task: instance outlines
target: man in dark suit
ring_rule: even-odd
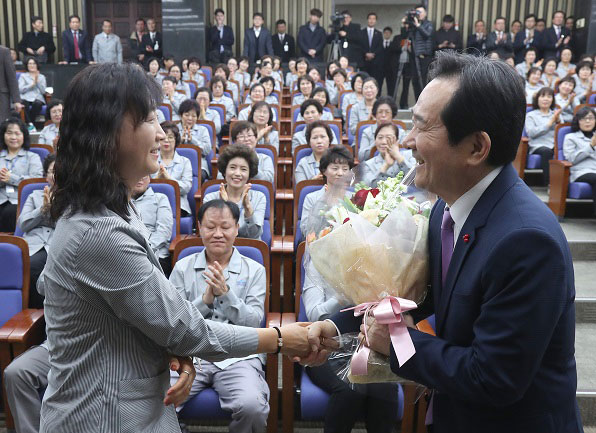
[[[399,57],[401,53],[401,38],[399,35],[392,38],[393,31],[391,27],[385,27],[383,30],[383,53],[382,57],[383,61],[383,78],[386,82],[387,86],[387,94],[393,98],[394,94],[399,64]],[[382,88],[383,83],[382,81],[378,85]]]
[[[257,12],[253,14],[253,27],[249,28],[245,30],[244,39],[243,56],[247,56],[251,64],[260,61],[261,57],[265,55],[273,55],[272,39],[269,30],[263,26],[264,20],[262,13]]]
[[[541,45],[543,57],[546,59],[551,57],[558,58],[560,57],[560,50],[570,42],[571,38],[570,31],[565,26],[565,13],[562,11],[555,11],[552,16],[552,26],[544,31]]]
[[[285,20],[281,19],[276,22],[276,26],[277,34],[272,37],[272,43],[274,55],[280,57],[283,63],[288,63],[290,59],[296,57],[295,42],[294,38],[290,35],[286,33],[287,29],[287,25]]]
[[[505,18],[499,17],[494,20],[494,30],[487,36],[486,47],[488,53],[496,52],[502,60],[512,55],[513,55],[513,45],[510,34],[505,31]]]
[[[35,57],[39,63],[47,63],[56,48],[52,38],[48,33],[43,31],[44,25],[42,18],[38,16],[33,16],[31,20],[32,31],[26,33],[18,45],[19,50],[23,53],[25,57]]]
[[[380,87],[383,80],[383,36],[381,32],[375,28],[377,17],[376,13],[372,12],[367,15],[367,27],[361,30],[361,39],[364,45],[364,63],[362,70],[366,71],[368,74],[376,79]]]
[[[363,44],[361,37],[361,27],[359,24],[352,22],[352,16],[350,10],[345,10],[341,13],[344,17],[343,25],[340,29],[339,32],[341,51],[342,55],[347,56],[350,64],[356,64],[358,68],[364,67],[363,66],[364,57]]]
[[[309,22],[301,26],[298,33],[297,42],[303,56],[314,62],[323,62],[323,53],[327,40],[327,35],[324,29],[320,26],[319,22],[322,16],[322,11],[314,7],[310,12],[310,18]]]
[[[485,24],[483,20],[477,20],[474,24],[474,33],[469,34],[467,41],[467,48],[473,48],[476,50],[470,50],[469,54],[478,55],[482,55],[486,53],[486,29]]]
[[[513,42],[513,47],[515,55],[515,64],[522,63],[524,60],[526,50],[534,46],[539,52],[540,50],[541,33],[535,30],[536,18],[534,14],[530,14],[525,17],[524,24],[524,28],[517,33]]]
[[[20,112],[23,108],[21,102],[16,73],[13,62],[11,58],[9,49],[0,45],[0,122],[4,121],[9,116],[11,108],[11,101],[15,111]]]
[[[62,36],[62,44],[64,60],[60,62],[60,64],[73,63],[92,63],[93,61],[91,50],[91,41],[86,31],[80,29],[80,17],[77,15],[71,15],[69,18],[69,29],[63,31]]]
[[[450,52],[438,53],[433,69],[433,79],[421,94],[413,114],[414,129],[403,141],[419,162],[415,184],[440,196],[431,213],[428,238],[431,292],[436,324],[436,337],[408,327],[416,353],[399,366],[386,325],[380,325],[373,320],[367,322],[370,349],[390,356],[391,369],[400,376],[425,385],[434,390],[429,407],[434,432],[578,433],[583,431],[575,394],[577,381],[574,347],[575,320],[573,263],[565,236],[553,214],[520,179],[512,165],[524,124],[525,104],[523,80],[506,63]],[[317,322],[309,331],[309,338],[314,344],[337,333],[332,322]],[[344,314],[332,318],[339,332],[358,329],[362,319]],[[326,354],[322,353],[302,360],[318,364]],[[474,104],[475,111],[465,111]]]
[[[156,28],[156,22],[152,17],[146,20],[148,32],[144,34],[141,41],[145,62],[150,58],[154,57],[160,59],[163,55],[163,46],[162,35]]]
[[[234,34],[233,29],[229,26],[225,25],[225,14],[222,8],[217,8],[214,13],[215,21],[215,25],[210,27],[207,35],[208,39],[208,58],[211,63],[227,63],[228,59],[233,56],[232,47],[234,43]]]

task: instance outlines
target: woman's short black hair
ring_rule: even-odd
[[[320,115],[321,114],[323,113],[323,107],[320,103],[320,102],[314,99],[307,99],[301,104],[300,109],[300,113],[303,118],[304,114],[308,107],[313,106],[315,106]]]
[[[199,65],[199,69],[201,66],[201,62],[199,58],[195,56],[193,56],[188,58],[188,64],[195,63]]]
[[[200,106],[198,103],[195,99],[186,99],[180,104],[179,109],[178,111],[180,116],[187,112],[194,111],[199,117],[201,110],[200,111]]]
[[[253,94],[252,93],[255,88],[261,87],[262,88],[264,93],[266,93],[265,89],[262,83],[258,82],[257,82],[250,87],[249,94]]]
[[[51,120],[51,115],[50,113],[53,108],[59,105],[60,105],[64,106],[63,101],[60,99],[55,98],[57,99],[52,99],[48,104],[46,110],[46,115],[45,113],[46,120]]]
[[[515,70],[505,63],[487,58],[447,51],[437,52],[430,73],[430,79],[454,79],[458,85],[450,100],[446,103],[441,114],[441,119],[447,130],[450,145],[455,146],[472,133],[485,132],[491,138],[491,147],[487,162],[490,166],[499,166],[507,164],[515,159],[525,121],[526,111],[525,89],[523,79]],[[468,107],[475,107],[472,111]]]
[[[167,77],[163,77],[162,82],[163,85],[163,82],[168,81],[172,83],[175,87],[177,84],[177,79],[175,77],[171,76],[165,76]]]
[[[230,133],[230,137],[233,143],[235,142],[239,134],[246,130],[251,130],[254,134],[256,138],[258,132],[255,124],[247,121],[236,121],[232,127]]]
[[[56,154],[54,153],[49,153],[45,158],[42,164],[44,177],[47,176],[51,163],[55,162],[56,158]]]
[[[220,69],[225,72],[224,73],[226,77],[226,78],[230,75],[230,71],[226,64],[220,63],[221,64],[217,64],[213,70],[214,74],[218,69]]]
[[[329,104],[330,102],[329,94],[326,88],[318,86],[314,88],[314,89],[311,93],[311,99],[313,99],[316,94],[319,93],[324,93],[325,95],[326,101],[325,106]]]
[[[528,69],[528,71],[526,75],[526,78],[529,82],[529,78],[533,73],[538,72],[542,73],[542,69],[539,67],[533,66]]]
[[[252,106],[248,117],[248,121],[252,123],[254,123],[254,114],[256,110],[265,107],[268,109],[269,114],[269,118],[266,125],[271,126],[273,123],[273,112],[271,107],[267,102],[263,101],[259,101]]]
[[[307,71],[310,66],[310,63],[308,59],[304,57],[301,57],[296,60],[296,65],[298,65],[300,63],[306,63],[307,67]]]
[[[555,107],[555,102],[554,91],[552,88],[544,86],[536,92],[534,94],[532,98],[532,105],[533,109],[539,109],[538,102],[538,98],[541,96],[546,95],[550,95],[552,98],[550,109],[554,109]]]
[[[341,145],[339,146],[331,146],[323,155],[320,160],[319,167],[320,172],[324,175],[324,173],[330,164],[336,163],[339,164],[347,164],[351,170],[355,165],[353,155],[345,146]]]
[[[341,65],[340,65],[338,60],[336,60],[328,63],[326,69],[326,74],[328,78],[331,78],[330,68],[332,64],[333,65],[337,66],[337,68],[341,68]]]
[[[28,57],[26,57],[24,61],[25,70],[28,71],[28,65],[29,61],[32,61],[36,64],[38,72],[40,67],[39,61],[34,57],[30,56]]]
[[[555,63],[555,67],[558,65],[557,60],[557,59],[553,57],[549,57],[544,59],[542,65],[541,64],[541,68],[544,72],[544,70],[546,66],[549,62],[553,62]]]
[[[571,128],[572,132],[576,132],[580,130],[579,121],[585,117],[590,114],[594,115],[596,118],[596,111],[592,107],[588,106],[584,106],[577,111],[574,115],[571,124]],[[596,122],[593,130],[596,130]]]
[[[207,87],[201,87],[196,90],[194,96],[193,94],[193,99],[197,100],[196,99],[199,93],[204,92],[208,93],[210,102],[212,99],[212,94],[211,90]]]
[[[363,82],[369,77],[368,73],[364,72],[359,72],[352,77],[351,83],[351,87],[355,92],[355,83],[359,77]]]
[[[327,123],[319,120],[320,121],[315,121],[307,125],[305,134],[307,143],[310,145],[310,141],[312,132],[315,128],[324,128],[329,139],[330,147],[332,144],[334,134],[333,132]]]
[[[240,216],[240,211],[238,207],[235,203],[229,201],[225,201],[221,199],[216,199],[207,202],[203,204],[199,209],[197,216],[199,223],[202,223],[203,218],[207,210],[211,208],[219,209],[223,209],[228,208],[230,211],[236,223],[238,223]]]
[[[336,75],[342,75],[345,81],[347,81],[348,77],[347,72],[340,67],[341,68],[336,69],[331,75],[332,80]]]
[[[259,160],[256,152],[248,146],[233,144],[231,145],[225,146],[220,155],[217,163],[219,171],[224,179],[227,167],[230,161],[234,158],[239,157],[244,159],[247,163],[249,167],[249,179],[254,178],[258,173]]]
[[[300,86],[302,81],[304,81],[305,80],[310,82],[312,87],[311,94],[311,95],[303,95],[307,98],[309,98],[312,94],[316,86],[316,85],[313,79],[307,74],[308,75],[304,75],[298,78],[297,83],[297,89],[300,93],[301,91]]]
[[[95,213],[106,207],[125,219],[129,219],[129,188],[117,169],[119,165],[118,154],[120,129],[126,116],[130,118],[135,129],[148,118],[162,101],[162,92],[158,84],[137,65],[132,63],[118,64],[112,62],[87,66],[72,79],[67,89],[56,157],[54,194],[51,206],[51,216],[55,220],[64,215],[69,216],[81,211]]]
[[[161,68],[161,63],[159,59],[155,57],[152,57],[147,60],[147,70],[149,70],[149,65],[154,61],[156,61],[157,62],[159,67]]]
[[[370,76],[366,78],[365,78],[363,82],[363,88],[366,83],[370,82],[374,83],[377,89],[377,94],[380,90],[379,84],[378,82],[374,77]]]
[[[527,48],[524,54],[524,58],[525,56],[528,52],[533,52],[537,55],[538,55],[538,51],[535,47],[531,46],[532,47]]]
[[[381,130],[387,127],[391,128],[397,138],[399,139],[399,129],[397,125],[392,122],[385,122],[380,125],[376,128],[374,135],[375,140]]]
[[[556,86],[558,92],[559,87],[561,83],[566,82],[572,83],[573,87],[572,90],[574,89],[576,85],[576,81],[575,80],[573,77],[568,75],[559,80]]]
[[[275,79],[271,76],[265,76],[267,77],[262,77],[259,81],[260,84],[264,84],[266,82],[270,81],[274,89],[275,87]]]
[[[593,64],[591,61],[583,60],[584,61],[580,61],[576,66],[576,73],[580,73],[578,72],[583,68],[588,68],[592,73],[593,69]]]
[[[10,125],[17,125],[21,131],[23,135],[23,142],[22,149],[29,150],[30,146],[30,137],[28,129],[24,122],[18,117],[15,115],[4,120],[0,125],[0,151],[8,148],[4,140],[4,136],[7,130]]]
[[[175,122],[170,121],[166,121],[160,124],[160,125],[164,131],[165,135],[166,134],[171,131],[174,136],[175,142],[175,148],[176,148],[180,145],[181,141],[180,132],[178,127]]]
[[[215,84],[217,83],[221,83],[225,93],[226,89],[226,82],[222,77],[218,76],[213,76],[210,81],[209,86],[209,88],[213,94],[213,89]]]
[[[382,105],[387,105],[391,108],[392,114],[392,119],[393,117],[394,119],[398,112],[398,108],[396,103],[394,99],[388,96],[382,96],[377,99],[374,104],[372,109],[372,113],[375,117],[376,116],[378,108]]]

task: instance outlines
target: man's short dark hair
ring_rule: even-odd
[[[350,16],[351,17],[352,17],[352,13],[348,10],[345,10],[340,13],[345,16],[346,15]]]
[[[555,98],[554,91],[552,88],[548,87],[543,87],[537,91],[533,96],[532,101],[532,106],[534,110],[535,110],[539,109],[538,100],[539,97],[545,95],[549,95],[552,97],[552,101],[550,107],[550,109],[554,109],[556,104],[555,102]]]
[[[275,26],[278,26],[282,24],[285,25],[287,25],[286,21],[284,19],[280,19],[278,20],[277,20],[275,24],[277,25]]]
[[[367,19],[371,16],[375,16],[376,19],[378,17],[376,13],[374,12],[369,12],[367,15]]]
[[[68,22],[70,23],[73,18],[75,18],[79,20],[80,21],[81,21],[80,17],[76,14],[73,14],[68,17]]]
[[[480,19],[479,19],[474,22],[474,26],[479,23],[481,22],[481,23],[485,24],[484,20]]]
[[[145,19],[144,19],[140,17],[136,19],[135,24],[139,22],[140,21],[142,21],[145,25],[146,23]]]
[[[112,25],[112,21],[108,19],[104,19],[103,21],[102,19],[102,25],[107,22],[111,24],[109,25]]]
[[[447,14],[443,17],[442,22],[452,23],[455,22],[453,15]]]
[[[536,21],[536,15],[531,13],[531,14],[526,15],[524,19],[524,21],[529,20],[527,19],[534,18]]]
[[[596,118],[596,112],[592,107],[588,106],[584,106],[577,111],[573,117],[571,124],[571,128],[572,132],[576,132],[580,130],[579,124],[579,120],[583,119],[585,117],[590,114],[594,115]],[[596,123],[593,129],[593,130],[593,132],[596,128]]]
[[[48,154],[45,158],[42,164],[43,172],[44,177],[47,176],[49,169],[50,165],[56,160],[56,155],[53,151],[53,153]]]
[[[167,76],[162,79],[162,84],[165,81],[169,81],[173,83],[174,87],[177,83],[177,79],[171,76]]]
[[[329,139],[330,147],[333,140],[334,134],[330,127],[326,122],[319,120],[320,121],[315,121],[307,125],[306,128],[305,135],[307,143],[310,145],[310,141],[312,132],[315,128],[324,128]]]
[[[377,99],[374,104],[372,108],[372,112],[375,117],[377,112],[377,111],[381,104],[382,105],[387,105],[391,108],[392,114],[392,118],[393,118],[397,115],[398,109],[397,105],[394,99],[394,98],[387,96],[382,96]]]
[[[506,19],[504,18],[505,17],[499,16],[495,18],[494,23],[495,23],[500,20],[504,20],[502,21],[506,22]]]
[[[414,8],[416,9],[421,8],[425,10],[426,11],[427,9],[425,5],[423,4],[419,4]]]
[[[342,145],[343,146],[331,146],[323,155],[320,160],[319,167],[320,172],[324,175],[324,173],[330,164],[336,163],[339,164],[347,164],[351,170],[354,166],[354,158],[352,154],[346,147]]]
[[[199,65],[200,68],[201,66],[201,62],[199,58],[195,56],[192,56],[188,58],[188,64],[195,63]]]
[[[321,10],[317,8],[314,8],[310,10],[310,15],[313,16],[318,16],[316,17],[321,18],[323,14]]]
[[[260,12],[255,12],[253,15],[253,19],[258,16],[259,17],[264,20],[264,17],[262,13]]]
[[[217,162],[219,172],[225,179],[225,172],[230,161],[237,157],[243,158],[247,163],[249,167],[249,179],[254,178],[258,173],[259,160],[256,152],[248,146],[233,144],[231,145],[225,146],[221,152]]]
[[[223,9],[221,8],[216,8],[214,12],[214,15],[218,15],[216,14],[220,13],[225,15],[225,13]]]
[[[447,51],[437,53],[429,75],[431,80],[439,78],[452,79],[458,81],[458,87],[443,109],[441,118],[448,132],[449,143],[454,147],[466,137],[475,132],[485,132],[491,138],[491,147],[487,162],[491,167],[507,164],[515,159],[525,120],[526,109],[525,88],[523,80],[515,70],[505,63],[487,58]],[[468,107],[475,107],[472,111]]]
[[[546,24],[546,20],[543,18],[538,18],[536,21],[537,25],[540,21],[541,22]]]
[[[323,111],[323,107],[320,103],[320,102],[314,99],[307,99],[301,104],[300,111],[301,116],[304,117],[304,114],[308,107],[313,106],[314,106],[321,115]]]
[[[165,54],[163,57],[163,59],[164,61],[169,60],[174,60],[175,62],[175,58],[174,55],[170,54]]]
[[[201,223],[206,212],[208,210],[212,208],[219,209],[223,209],[228,208],[230,211],[236,223],[238,223],[240,216],[240,212],[238,206],[234,203],[229,201],[225,201],[221,199],[217,199],[206,202],[202,205],[199,210],[197,215],[199,223]]]
[[[564,21],[566,17],[566,13],[564,11],[560,10],[555,10],[557,11],[554,11],[551,17],[551,19],[555,17],[555,15],[560,13],[561,15],[562,13],[563,17]]]
[[[392,27],[388,26],[386,26],[383,30],[383,32],[388,31],[392,33],[393,33],[393,31]]]
[[[30,21],[32,25],[33,24],[37,21],[39,20],[43,21],[43,18],[40,16],[32,16]]]

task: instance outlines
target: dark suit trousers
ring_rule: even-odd
[[[410,81],[412,81],[416,102],[427,81],[428,69],[432,60],[432,56],[426,56],[423,58],[418,58],[418,62],[420,70],[420,78],[422,83],[417,79],[418,75],[418,69],[417,69],[414,56],[410,53],[409,62],[407,68],[409,70],[407,75],[404,71],[403,87],[400,102],[400,108],[407,108],[408,104],[408,94]]]
[[[306,372],[315,384],[330,394],[330,398],[325,415],[324,433],[350,433],[357,419],[358,414],[364,410],[366,427],[369,433],[391,433],[395,424],[395,420],[398,409],[398,391],[397,384],[386,383],[355,385],[353,390],[349,385],[338,378],[334,371],[334,361],[329,361],[321,366],[306,368]]]
[[[33,123],[38,115],[39,115],[44,104],[40,100],[35,100],[32,102],[22,100],[22,102],[25,107],[25,113],[26,119],[28,123]]]
[[[371,76],[375,78],[381,88],[383,81],[383,63],[378,61],[378,59],[374,59],[374,61],[364,61],[364,65],[362,69],[366,72]],[[379,94],[381,89],[379,88]]]

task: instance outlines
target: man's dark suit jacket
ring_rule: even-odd
[[[143,36],[141,43],[141,48],[142,52],[145,56],[145,61],[147,61],[149,57],[162,58],[163,56],[163,42],[162,35],[159,31],[155,31],[155,39],[158,43],[158,49],[153,51],[147,51],[147,46],[154,47],[154,42],[152,42],[151,37],[149,32],[146,32]]]
[[[399,65],[399,59],[401,52],[401,41],[402,39],[400,35],[398,35],[393,37],[389,46],[385,48],[383,38],[382,44],[383,56],[382,54],[383,64],[383,68],[386,75],[397,74],[397,70]]]
[[[11,58],[9,49],[0,45],[0,122],[4,121],[9,116],[11,108],[11,103],[21,102],[15,68]]]
[[[216,50],[218,53],[220,49],[220,45],[224,45],[224,50],[231,50],[234,43],[234,34],[233,29],[229,26],[225,25],[223,31],[223,38],[220,39],[220,33],[216,25],[210,27],[208,33],[209,47],[208,51],[212,51]]]
[[[48,59],[54,53],[56,48],[52,38],[47,32],[38,32],[37,37],[34,31],[26,32],[23,38],[18,45],[18,49],[26,56],[32,56],[27,52],[27,48],[31,48],[35,51],[41,47],[45,47],[45,52],[48,56]]]
[[[384,52],[383,47],[383,37],[381,31],[375,29],[373,33],[372,44],[369,46],[368,33],[368,28],[366,27],[361,30],[361,38],[363,49],[363,55],[364,59],[363,64],[363,69],[378,80],[377,81],[381,80],[383,75],[381,68],[382,68],[384,61],[383,56]],[[375,53],[375,58],[371,61],[367,61],[365,57],[366,53]]]
[[[310,30],[310,24],[308,23],[301,26],[297,36],[297,42],[303,56],[312,61],[323,61],[323,53],[327,40],[327,35],[324,29],[319,25],[316,26],[314,32]],[[314,58],[309,55],[307,51],[311,49],[316,49],[316,54]]]
[[[535,30],[533,39],[531,43],[526,46],[524,42],[526,38],[525,27],[517,33],[513,42],[513,46],[516,64],[523,62],[526,51],[529,47],[535,47],[538,51],[538,56],[542,55],[541,54],[541,40],[542,36],[541,32]]]
[[[279,38],[279,34],[272,35],[272,45],[274,54],[282,59],[282,63],[287,63],[292,58],[296,57],[296,49],[295,42],[294,38],[290,35],[286,33],[283,39],[283,43]],[[284,47],[287,43],[288,51],[284,51]]]
[[[429,232],[430,273],[437,337],[409,329],[417,353],[399,369],[395,353],[391,348],[391,368],[396,374],[434,389],[433,416],[435,433],[462,433],[493,432],[522,433],[578,433],[583,431],[575,394],[577,381],[574,353],[575,320],[573,264],[567,241],[554,215],[519,178],[514,168],[508,163],[477,202],[466,221],[457,240],[444,285],[441,281],[441,224],[445,203],[439,199],[431,212]],[[342,332],[358,329],[361,319],[343,313],[332,318]]]
[[[486,53],[486,46],[485,48],[486,40],[486,36],[482,39],[478,40],[476,34],[477,33],[471,33],[468,37],[466,47],[469,48],[474,48],[479,51],[471,50],[468,54],[478,55],[482,55]]]
[[[506,41],[499,44],[496,43],[497,37],[497,33],[494,31],[487,36],[486,45],[486,49],[488,53],[496,51],[499,55],[502,60],[508,56],[513,54],[513,44],[511,40],[511,36],[509,32],[503,32],[506,36]]]
[[[556,44],[558,40],[554,27],[550,27],[545,30],[541,42],[541,46],[543,58],[549,58],[551,57],[558,58],[562,49],[565,46],[561,43],[557,49]],[[561,34],[563,38],[568,37],[570,33],[568,29],[563,25],[561,28]]]
[[[348,57],[350,64],[357,64],[359,68],[363,66],[364,48],[364,43],[361,37],[361,25],[356,23],[352,22],[348,25],[341,26],[341,30],[346,31],[346,36],[339,41],[341,41],[342,53]],[[330,35],[329,42],[333,41],[333,35]],[[347,42],[347,49],[344,49],[344,42]]]
[[[93,60],[91,50],[91,46],[92,42],[87,33],[83,30],[78,30],[78,41],[80,57],[80,62],[87,63]],[[74,38],[71,29],[67,29],[62,32],[62,44],[64,61],[70,62],[76,62],[74,50]]]
[[[255,63],[257,59],[257,42],[253,27],[245,29],[244,40],[243,55],[249,57],[250,63]],[[261,57],[267,54],[269,55],[273,55],[272,38],[269,30],[264,27],[261,27],[261,31],[259,37],[259,43],[258,52]]]

